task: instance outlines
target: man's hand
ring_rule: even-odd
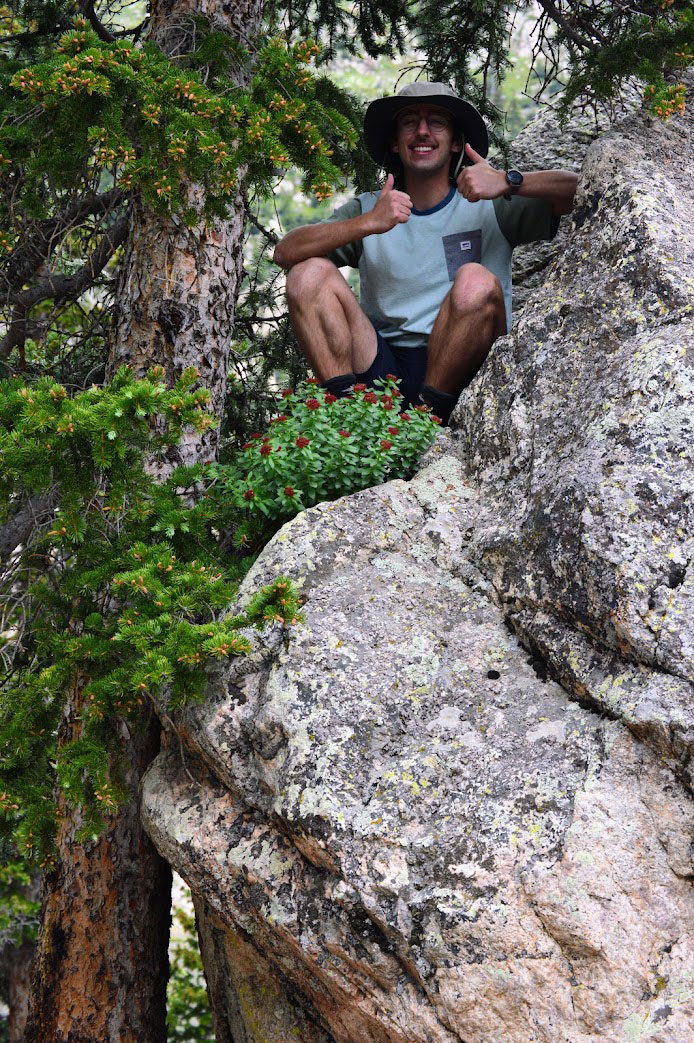
[[[464,167],[457,179],[457,189],[469,202],[475,202],[485,199],[494,199],[505,194],[508,190],[505,173],[494,168],[467,143],[464,150],[473,165]]]
[[[371,234],[383,233],[388,231],[397,224],[407,222],[413,205],[410,196],[406,193],[393,189],[394,179],[393,174],[388,174],[385,184],[378,197],[374,206],[368,215]]]

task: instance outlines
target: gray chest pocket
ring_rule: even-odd
[[[455,233],[442,237],[449,278],[452,282],[460,266],[470,262],[481,263],[481,229]]]

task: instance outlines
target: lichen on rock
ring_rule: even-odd
[[[303,624],[253,635],[252,656],[213,668],[208,701],[181,714],[174,736],[144,780],[146,826],[157,846],[194,890],[204,920],[220,1038],[242,1043],[594,1043],[689,1043],[694,1016],[691,758],[692,723],[691,528],[687,505],[692,440],[691,381],[684,354],[691,341],[692,245],[684,219],[693,194],[685,176],[690,115],[661,126],[639,112],[614,127],[588,150],[572,232],[560,257],[458,405],[453,433],[441,435],[418,475],[305,511],[274,536],[245,580],[242,599],[282,572],[303,592]]]

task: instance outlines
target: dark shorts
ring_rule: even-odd
[[[356,374],[357,381],[370,386],[375,380],[391,374],[400,379],[399,387],[403,397],[402,409],[405,409],[417,404],[421,388],[424,382],[427,360],[427,345],[417,348],[399,348],[389,344],[377,331],[377,354],[369,369],[363,373]]]

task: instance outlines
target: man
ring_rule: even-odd
[[[405,404],[427,403],[446,424],[458,397],[481,366],[496,338],[509,330],[511,317],[511,252],[515,245],[554,237],[561,215],[570,212],[578,177],[564,170],[525,173],[495,170],[485,160],[489,145],[485,125],[478,111],[443,83],[416,83],[368,105],[364,125],[366,145],[372,158],[388,172],[381,193],[364,193],[337,210],[327,221],[294,229],[277,244],[273,260],[288,271],[287,292],[290,319],[302,350],[323,386],[338,396],[347,394],[356,381],[368,384],[389,372],[400,377]],[[337,267],[360,268],[361,307]]]

